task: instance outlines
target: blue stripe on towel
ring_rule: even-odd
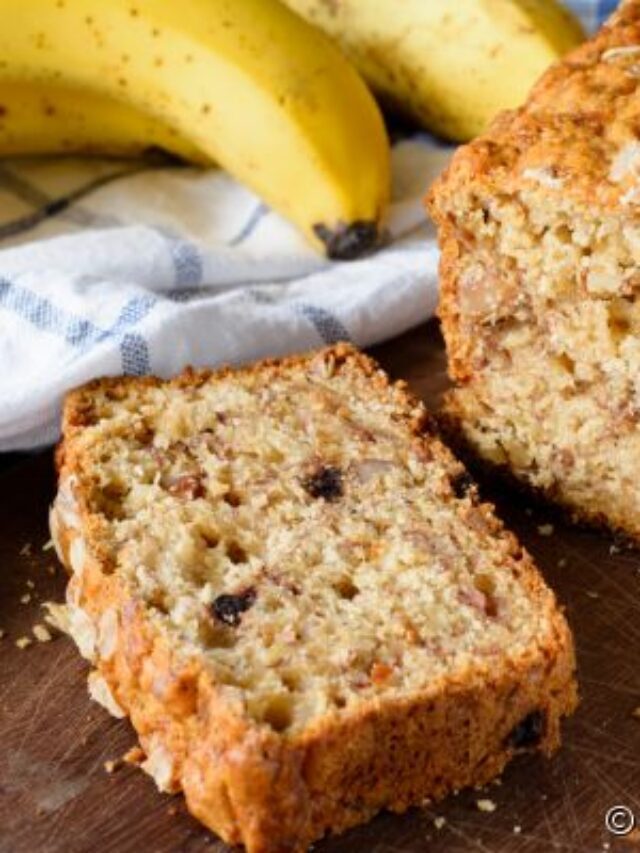
[[[142,320],[157,303],[158,301],[157,297],[151,294],[143,294],[145,295],[135,297],[125,304],[121,310],[118,319],[110,331],[116,333],[123,329],[135,324]]]
[[[144,338],[139,333],[126,333],[123,337],[120,343],[120,347],[123,373],[127,375],[135,375],[140,376],[151,372],[148,346]]]
[[[60,309],[49,300],[4,278],[0,278],[0,305],[40,329],[62,338],[71,346],[82,351],[105,341],[113,339],[119,340],[123,373],[139,375],[150,372],[151,367],[148,346],[140,334],[126,331],[143,319],[157,303],[157,298],[147,294],[132,299],[124,305],[115,323],[107,329],[102,329],[90,321]]]
[[[113,217],[102,216],[83,209],[72,209],[80,199],[113,182],[155,168],[143,162],[92,179],[87,183],[62,196],[51,197],[21,177],[5,169],[1,173],[1,183],[3,188],[27,203],[32,205],[34,209],[29,213],[10,221],[0,223],[0,240],[13,237],[35,228],[50,218],[62,215],[77,225],[97,227],[111,227],[118,224],[118,220]]]
[[[122,335],[120,342],[120,349],[123,373],[127,375],[143,375],[151,372],[151,364],[148,346],[145,340],[141,334],[128,332],[122,334],[124,330],[135,325],[145,318],[157,303],[158,299],[149,293],[145,295],[133,298],[123,307],[116,322],[108,331],[109,337],[116,337]]]
[[[324,308],[308,303],[293,303],[294,310],[312,323],[319,335],[326,344],[331,344],[341,341],[350,341],[351,339],[348,331],[337,316]]]
[[[596,12],[597,16],[597,24],[598,26],[604,22],[613,12],[619,4],[619,0],[597,0],[597,8]]]
[[[100,215],[86,209],[77,204],[71,206],[65,204],[61,207],[60,199],[53,198],[32,183],[23,176],[2,165],[0,169],[0,185],[3,190],[10,193],[33,208],[48,211],[50,215],[60,215],[67,221],[77,226],[84,227],[97,227],[104,228],[117,226],[121,224],[114,216]],[[20,223],[24,223],[25,219],[21,218],[9,226],[19,231]]]
[[[63,338],[74,347],[79,347],[88,342],[97,340],[101,331],[89,321],[66,312],[56,306],[47,299],[39,296],[26,288],[20,287],[5,279],[0,279],[0,305],[29,322],[37,328],[44,331],[49,331],[55,335]]]
[[[244,224],[236,235],[227,242],[227,247],[236,247],[245,241],[253,232],[261,220],[270,212],[270,208],[261,202],[254,209]]]
[[[153,229],[163,238],[169,251],[174,269],[174,282],[177,289],[198,287],[203,281],[203,261],[202,256],[196,244],[185,239],[179,234],[168,228],[157,227]]]
[[[337,316],[325,308],[305,302],[295,301],[286,303],[287,308],[312,323],[321,339],[328,345],[339,341],[351,341],[351,336],[346,328]],[[283,303],[273,294],[256,289],[248,289],[244,291],[244,297],[260,305],[275,305]]]

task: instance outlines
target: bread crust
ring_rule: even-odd
[[[69,395],[64,410],[63,439],[56,454],[61,488],[52,512],[51,527],[60,558],[71,573],[67,595],[78,645],[91,660],[116,709],[129,716],[147,756],[146,766],[162,790],[183,791],[190,811],[230,844],[243,843],[250,853],[301,851],[328,831],[339,832],[364,821],[383,808],[399,811],[471,784],[483,784],[500,772],[517,749],[508,737],[531,712],[541,712],[546,722],[537,747],[548,755],[558,747],[560,719],[573,711],[577,700],[572,639],[565,620],[529,558],[512,535],[505,532],[487,504],[475,506],[492,534],[504,537],[509,554],[519,556],[523,583],[548,611],[551,630],[516,661],[481,671],[477,666],[454,679],[442,677],[411,698],[364,701],[356,711],[318,718],[301,732],[284,735],[251,720],[199,660],[170,647],[121,577],[114,573],[104,549],[100,520],[88,512],[84,482],[87,464],[73,439],[92,418],[91,397],[97,389],[121,395],[131,382],[159,383],[161,379],[100,379]],[[454,471],[462,470],[448,450],[426,430],[429,420],[424,409],[401,385],[394,386],[415,439]],[[374,395],[388,388],[388,380],[374,362],[344,344],[311,357],[334,369],[366,371]],[[264,376],[308,364],[308,355],[248,367]],[[215,376],[210,371],[186,371],[171,382],[188,386]]]

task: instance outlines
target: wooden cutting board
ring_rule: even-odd
[[[399,853],[477,851],[482,853],[627,850],[640,849],[639,831],[621,841],[605,829],[605,815],[612,806],[624,805],[640,818],[640,718],[632,714],[640,704],[640,556],[617,552],[606,536],[569,528],[558,521],[548,509],[531,509],[526,501],[484,482],[483,489],[534,556],[565,607],[577,641],[582,702],[577,714],[566,726],[563,750],[551,761],[524,755],[506,770],[500,783],[481,791],[466,791],[438,805],[399,816],[383,815],[368,825],[315,846],[318,853]],[[41,602],[62,599],[65,579],[52,550],[42,551],[48,537],[46,518],[54,487],[51,452],[29,457],[4,459],[0,476],[0,624],[6,635],[0,642],[0,853],[91,853],[224,851],[226,847],[187,814],[181,797],[160,795],[145,774],[127,765],[107,774],[104,763],[119,758],[136,740],[127,721],[115,721],[88,699],[86,685],[87,666],[65,636],[19,649],[15,640],[31,634],[32,625],[42,620]],[[377,348],[375,354],[394,377],[404,377],[432,408],[446,383],[442,346],[434,323]],[[478,810],[479,798],[496,804],[493,813]]]

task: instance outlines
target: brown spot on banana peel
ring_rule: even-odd
[[[318,223],[313,226],[313,233],[324,245],[327,256],[333,260],[353,260],[359,258],[375,249],[380,241],[380,234],[377,222],[370,220],[357,220],[350,223],[339,222],[332,228],[322,223]]]

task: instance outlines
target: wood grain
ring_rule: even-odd
[[[478,851],[482,853],[547,853],[554,850],[580,853],[640,849],[639,840],[616,840],[603,826],[606,810],[619,802],[634,810],[640,821],[640,720],[632,715],[640,703],[640,557],[633,553],[611,553],[612,542],[603,535],[571,529],[558,521],[548,509],[531,509],[525,500],[486,481],[482,489],[530,550],[566,608],[577,642],[582,702],[576,717],[566,725],[564,749],[551,761],[523,756],[504,773],[502,784],[490,786],[485,792],[464,792],[435,807],[412,811],[404,816],[382,815],[369,825],[316,845],[317,853],[398,853]],[[50,452],[30,457],[5,459],[0,477],[0,626],[6,633],[0,644],[0,853],[99,853],[224,851],[225,847],[189,816],[180,797],[161,796],[142,772],[128,766],[108,775],[103,762],[120,757],[136,740],[127,722],[111,720],[86,694],[86,666],[65,636],[20,650],[14,643],[41,619],[41,601],[62,600],[65,579],[52,551],[41,550],[48,538],[45,515],[54,490]],[[432,408],[446,383],[441,342],[433,323],[378,348],[374,353],[394,377],[403,377]],[[477,799],[490,798],[498,807],[492,814],[478,811]],[[537,528],[551,520],[555,528],[552,536],[542,536]],[[436,815],[447,819],[440,830],[434,825]]]

